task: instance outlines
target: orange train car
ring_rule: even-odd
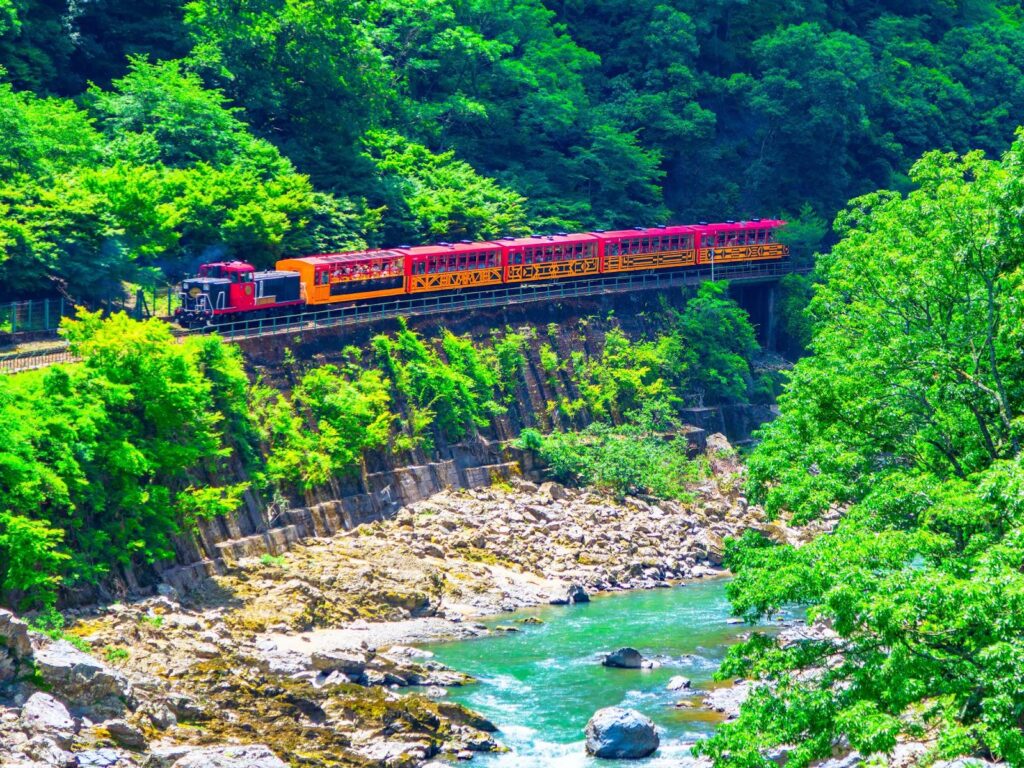
[[[276,264],[279,271],[291,271],[299,273],[305,302],[312,307],[403,294],[407,293],[406,255],[399,250],[379,250],[375,251],[327,254],[281,260]]]

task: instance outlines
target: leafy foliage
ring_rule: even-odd
[[[553,478],[566,484],[593,486],[621,496],[643,493],[669,499],[690,499],[686,484],[700,477],[702,471],[701,464],[688,460],[685,439],[668,440],[639,424],[614,428],[597,422],[581,432],[559,432],[543,435],[532,429],[524,430],[518,441],[518,447],[537,453]]]
[[[1000,164],[971,155],[926,154],[910,173],[916,188],[907,195],[881,191],[854,200],[836,223],[842,239],[820,265],[823,281],[811,301],[813,355],[797,363],[777,421],[767,426],[750,461],[751,495],[772,513],[807,521],[840,504],[847,510],[835,531],[800,548],[781,546],[751,534],[728,547],[727,562],[738,576],[728,589],[736,612],[751,619],[794,605],[807,607],[809,617],[827,620],[839,639],[784,649],[759,636],[731,651],[723,674],[746,674],[770,683],[746,705],[740,718],[699,747],[720,765],[765,765],[764,751],[777,744],[797,744],[788,761],[799,767],[830,754],[833,743],[845,739],[863,754],[892,751],[898,737],[937,732],[934,758],[974,754],[1019,763],[1024,757],[1019,717],[1024,705],[1021,685],[1020,612],[1024,479],[1020,441],[1024,419],[1020,189],[1024,140],[1019,140]]]
[[[230,7],[215,0],[141,0],[128,11],[112,0],[68,4],[10,0],[0,4],[0,60],[9,88],[0,91],[0,117],[7,140],[0,156],[0,284],[10,297],[63,290],[80,299],[99,300],[122,280],[155,279],[151,266],[175,277],[202,257],[247,257],[261,264],[303,252],[420,240],[492,237],[510,232],[604,228],[676,221],[791,213],[793,247],[803,259],[832,240],[826,223],[849,197],[880,187],[909,190],[908,168],[926,150],[1003,152],[1024,109],[1023,29],[1019,9],[1003,0],[950,4],[841,3],[835,0],[758,4],[604,0],[493,2],[489,0],[324,0],[242,0]]]
[[[221,349],[217,338],[190,339],[176,345],[167,326],[158,322],[136,323],[119,314],[108,320],[83,312],[79,320],[66,322],[63,332],[82,364],[4,379],[0,384],[0,406],[5,440],[0,462],[0,493],[11,508],[2,519],[0,567],[5,592],[48,602],[61,577],[89,583],[109,572],[112,565],[124,566],[167,559],[172,555],[171,538],[201,518],[236,508],[243,486],[194,490],[192,479],[217,470],[232,453],[232,441],[247,437],[241,430],[233,435],[224,430],[244,412],[245,378],[236,352]]]

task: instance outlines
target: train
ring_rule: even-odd
[[[694,268],[711,263],[722,264],[785,259],[789,250],[777,237],[786,222],[775,218],[688,225],[663,225],[622,230],[505,237],[490,241],[464,241],[315,255],[278,260],[273,270],[259,271],[245,261],[226,261],[201,264],[196,275],[181,282],[179,304],[174,319],[185,328],[211,327],[226,323],[325,308],[338,304],[441,291],[455,291],[535,281],[571,280],[584,277],[662,269]]]

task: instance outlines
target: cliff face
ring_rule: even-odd
[[[419,449],[403,452],[373,451],[366,455],[362,473],[332,479],[328,484],[272,501],[251,490],[246,493],[243,506],[232,515],[200,522],[197,535],[182,535],[175,540],[176,560],[146,572],[126,571],[99,592],[67,596],[70,603],[91,601],[149,587],[161,580],[183,589],[225,569],[225,563],[248,555],[277,554],[310,537],[322,536],[394,515],[396,511],[448,488],[478,488],[514,474],[543,479],[529,456],[507,445],[524,427],[578,429],[588,425],[586,410],[577,411],[570,419],[556,403],[575,403],[581,396],[567,362],[551,370],[550,354],[565,362],[582,353],[590,359],[601,355],[609,329],[619,328],[630,340],[653,336],[659,331],[656,318],[666,304],[681,308],[684,296],[680,292],[660,297],[652,293],[598,298],[561,305],[525,305],[455,317],[411,318],[408,325],[425,339],[437,338],[444,329],[480,342],[488,342],[493,332],[510,329],[525,338],[523,371],[507,409],[466,441],[451,444],[438,437],[429,452]],[[306,369],[345,362],[354,346],[370,361],[370,340],[377,334],[397,331],[399,325],[391,321],[354,329],[252,339],[239,343],[252,376],[272,387],[288,393]],[[771,405],[692,407],[683,413],[692,450],[702,451],[708,434],[725,433],[734,443],[749,439],[752,429],[772,417]],[[243,465],[235,461],[232,478],[209,478],[223,483],[248,480]]]

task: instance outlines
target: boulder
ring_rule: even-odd
[[[76,753],[75,756],[78,768],[117,768],[126,764],[121,761],[122,754],[119,750],[111,748],[99,748]]]
[[[543,506],[537,505],[527,505],[523,511],[527,515],[536,522],[547,522],[549,518],[549,510]]]
[[[669,681],[667,685],[667,690],[672,691],[685,690],[690,688],[691,682],[688,678],[681,676],[674,676]]]
[[[642,668],[645,660],[638,650],[628,647],[624,647],[606,655],[601,664],[607,667],[626,669],[638,669]]]
[[[703,530],[695,537],[693,548],[700,556],[706,559],[713,565],[721,565],[724,557],[724,543],[721,537],[717,534],[709,530]]]
[[[37,692],[30,697],[22,709],[20,716],[20,727],[31,736],[46,736],[63,749],[70,747],[76,728],[75,721],[62,703],[47,693]]]
[[[28,657],[32,654],[32,650],[27,623],[17,617],[9,611],[0,609],[0,645],[2,645],[18,659],[23,659]]]
[[[708,709],[725,714],[730,719],[738,717],[742,705],[750,695],[750,684],[745,681],[740,681],[729,687],[716,688],[707,692],[703,699],[703,703]]]
[[[347,675],[361,675],[365,670],[368,659],[364,654],[352,651],[331,650],[333,651],[319,651],[312,653],[311,662],[313,669],[324,672],[341,672]]]
[[[81,651],[66,641],[62,640],[53,643],[46,648],[35,653],[35,663],[40,676],[51,688],[74,706],[87,707],[101,705],[114,710],[123,709],[125,703],[133,698],[131,686],[123,675],[91,656]]]
[[[231,746],[209,747],[190,750],[172,764],[170,768],[288,768],[287,764],[281,760],[266,745],[247,745],[243,746]]]
[[[445,559],[445,552],[439,545],[432,543],[426,543],[421,548],[421,553],[425,556],[440,559]]]
[[[640,759],[648,756],[658,749],[660,741],[653,722],[648,718],[635,710],[613,707],[598,710],[590,720],[585,729],[587,753],[599,758],[622,759]]]
[[[554,501],[558,501],[566,499],[567,495],[564,487],[557,483],[549,481],[541,484],[538,491],[540,495],[549,498]]]
[[[566,599],[568,604],[587,603],[591,600],[590,599],[588,594],[582,585],[578,584],[571,584],[567,590]]]
[[[0,609],[0,683],[13,679],[17,674],[20,663],[30,657],[32,653],[32,649],[28,633],[28,625],[8,611]]]
[[[101,727],[105,729],[110,735],[114,742],[128,749],[142,749],[146,747],[147,742],[143,733],[140,729],[122,719],[118,719],[105,722]]]

